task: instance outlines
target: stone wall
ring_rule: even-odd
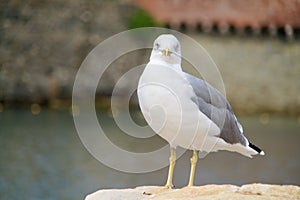
[[[227,97],[235,110],[245,113],[270,112],[296,114],[300,113],[300,41],[288,42],[284,42],[277,39],[272,39],[237,37],[223,37],[205,36],[192,33],[190,35],[205,47],[220,70],[226,89]]]
[[[89,52],[100,42],[111,36],[127,29],[127,19],[137,8],[128,0],[92,0],[88,1],[80,0],[51,0],[44,1],[32,0],[28,1],[14,0],[1,1],[0,12],[3,13],[0,19],[1,26],[0,33],[0,102],[9,103],[45,103],[61,99],[71,100],[72,89],[75,76],[80,65]],[[237,36],[214,36],[202,34],[193,31],[186,33],[198,41],[207,49],[218,66],[224,79],[228,99],[236,110],[243,112],[272,112],[300,114],[300,44],[299,40],[283,42],[275,38],[252,38]],[[147,62],[149,52],[134,52],[131,57],[122,58],[113,64],[105,74],[98,89],[98,96],[109,95],[118,78],[132,66]]]
[[[81,63],[88,53],[94,47],[100,42],[114,34],[126,30],[127,17],[135,10],[133,6],[125,1],[93,0],[89,1],[79,0],[48,0],[44,1],[32,0],[28,1],[16,0],[13,1],[5,0],[1,2],[1,16],[0,21],[2,26],[0,34],[1,45],[0,46],[0,101],[9,102],[43,102],[50,99],[71,97],[73,83],[75,75]],[[108,77],[108,80],[113,80],[114,73],[109,74],[113,77]]]

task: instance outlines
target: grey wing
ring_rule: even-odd
[[[242,126],[240,124],[237,120],[235,115],[230,105],[223,95],[219,91],[203,80],[200,79],[189,74],[185,73],[186,77],[193,89],[196,95],[192,100],[198,105],[199,110],[203,113],[210,119],[221,129],[220,138],[224,139],[226,142],[231,144],[240,143],[247,146],[247,140],[243,134]]]

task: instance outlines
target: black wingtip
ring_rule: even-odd
[[[265,154],[264,151],[261,150],[261,149],[250,142],[249,143],[249,147],[253,149],[259,153],[257,154],[264,155]]]

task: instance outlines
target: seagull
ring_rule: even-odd
[[[161,34],[154,42],[149,62],[146,66],[139,80],[137,91],[139,104],[143,115],[146,121],[153,130],[170,144],[170,162],[167,181],[165,187],[169,189],[173,187],[173,175],[176,159],[176,147],[180,147],[194,151],[190,160],[191,164],[190,175],[188,186],[193,186],[196,166],[198,160],[199,152],[204,152],[208,153],[220,150],[225,150],[239,153],[250,158],[255,154],[264,155],[263,151],[248,140],[243,133],[243,127],[238,121],[229,103],[221,93],[207,82],[183,71],[181,67],[181,47],[177,38],[171,34]]]

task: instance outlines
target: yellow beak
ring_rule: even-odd
[[[162,52],[163,55],[166,56],[170,56],[171,53],[172,52],[168,50],[170,49],[163,49]]]

